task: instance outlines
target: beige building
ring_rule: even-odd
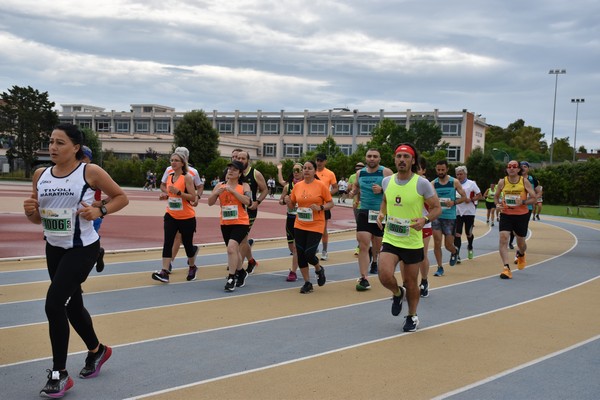
[[[299,112],[284,111],[270,112],[261,111],[247,112],[236,111],[230,112],[214,110],[206,115],[220,135],[219,151],[227,158],[233,148],[240,147],[248,150],[254,159],[258,158],[268,162],[276,162],[282,159],[298,157],[322,143],[328,135],[332,135],[342,152],[349,155],[355,151],[358,144],[364,144],[370,140],[371,132],[378,122],[385,118],[390,119],[408,128],[411,122],[424,119],[435,122],[441,127],[443,134],[442,140],[449,143],[448,160],[464,162],[474,148],[484,148],[486,124],[485,119],[466,110],[458,111],[411,111],[390,111],[380,110],[375,112],[343,109],[333,109],[324,111],[313,112],[306,110]],[[103,149],[125,157],[135,154],[143,156],[149,148],[162,154],[168,154],[172,147],[174,130],[185,114],[170,107],[153,104],[132,104],[129,112],[108,111],[100,107],[78,104],[63,104],[59,116],[61,122],[67,122],[90,128],[98,133]]]

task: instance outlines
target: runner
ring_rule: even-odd
[[[187,163],[187,172],[192,176],[194,185],[196,189],[197,198],[188,202],[195,208],[198,204],[204,190],[204,182],[200,177],[198,171]],[[172,258],[168,268],[168,272],[171,273],[173,268],[173,263],[181,247],[182,241],[181,234],[178,230],[173,243],[172,254]],[[174,172],[172,166],[168,166],[165,170],[161,179],[160,189],[162,193],[167,193],[167,187],[166,185],[169,175]],[[189,150],[185,147],[177,147],[174,152],[177,153],[181,153],[189,161]]]
[[[250,166],[250,154],[244,150],[237,153],[236,159],[243,164],[244,167],[243,174],[245,182],[249,185],[252,195],[251,199],[252,203],[247,209],[249,217],[249,226],[248,235],[258,215],[258,207],[266,197],[268,195],[268,191],[265,179],[261,172]],[[252,254],[251,246],[254,241],[246,237],[240,245],[241,253],[243,258],[248,260],[246,271],[248,274],[252,274],[258,265]],[[257,195],[259,191],[261,195]]]
[[[496,217],[496,205],[494,201],[494,197],[496,192],[496,183],[491,183],[489,187],[484,194],[485,201],[487,213],[486,224],[490,224],[491,220],[491,226],[494,227],[494,221]]]
[[[287,182],[284,186],[279,202],[279,204],[287,206],[286,231],[286,236],[290,253],[292,256],[292,266],[286,279],[289,282],[294,282],[297,280],[298,258],[297,252],[294,241],[294,226],[297,213],[297,209],[293,207],[290,207],[290,195],[293,189],[294,185],[302,180],[302,174],[303,166],[300,162],[293,165],[293,171]]]
[[[84,367],[79,374],[80,378],[92,378],[98,375],[102,366],[111,357],[112,349],[98,341],[89,312],[84,308],[81,285],[87,278],[97,259],[100,245],[98,235],[93,226],[93,220],[118,211],[125,207],[129,201],[122,189],[115,183],[107,172],[97,165],[82,163],[83,153],[82,145],[84,136],[77,126],[70,124],[60,124],[52,131],[49,142],[49,154],[54,166],[39,168],[34,173],[32,181],[32,195],[23,202],[24,213],[31,223],[42,224],[46,243],[46,262],[51,282],[46,296],[45,309],[48,321],[53,360],[52,369],[48,369],[48,381],[40,392],[40,396],[61,398],[74,384],[66,369],[71,324],[88,349]],[[95,189],[99,189],[112,199],[110,203],[99,208],[93,206]]]
[[[456,177],[459,181],[466,195],[462,202],[456,206],[456,219],[454,245],[457,250],[457,263],[461,263],[460,252],[462,242],[463,224],[467,238],[468,244],[468,251],[467,255],[468,259],[473,259],[474,255],[473,243],[474,239],[473,230],[475,220],[476,208],[476,203],[482,196],[479,188],[475,182],[467,178],[468,171],[466,166],[458,166],[455,170]]]
[[[316,256],[317,249],[322,236],[325,223],[325,211],[331,209],[334,205],[329,187],[322,183],[316,174],[317,164],[312,161],[307,161],[303,167],[303,179],[294,186],[290,196],[289,208],[297,208],[297,215],[294,227],[294,234],[299,266],[305,283],[300,290],[303,295],[313,291],[313,286],[310,281],[308,265],[314,265],[318,286],[323,286],[326,282],[324,268],[320,265],[319,260]]]
[[[250,221],[246,208],[252,206],[251,193],[249,185],[243,182],[244,178],[243,175],[244,165],[238,161],[232,161],[228,166],[228,171],[226,175],[226,182],[220,183],[212,192],[208,199],[208,206],[214,206],[218,198],[221,209],[220,220],[222,235],[227,248],[228,266],[228,275],[224,289],[227,292],[233,292],[237,286],[239,288],[244,286],[248,273],[242,267],[243,260],[240,250],[240,243],[247,239]]]
[[[503,279],[512,279],[512,274],[508,262],[508,250],[507,245],[511,231],[516,234],[518,250],[517,253],[517,266],[519,270],[525,268],[526,264],[525,254],[527,249],[525,238],[527,234],[529,218],[529,211],[527,205],[532,204],[536,201],[536,195],[529,180],[523,177],[519,163],[512,159],[508,164],[506,169],[507,173],[505,177],[499,180],[495,197],[497,209],[501,212],[499,228],[500,232],[499,245],[499,251],[503,265],[503,270],[499,277]],[[504,196],[502,202],[499,201],[501,193]]]
[[[196,216],[192,202],[197,202],[197,196],[192,175],[188,173],[187,157],[184,152],[174,152],[170,159],[172,171],[167,177],[165,185],[165,191],[161,191],[159,199],[168,201],[164,218],[164,240],[162,252],[162,269],[151,274],[152,279],[165,283],[169,283],[169,278],[174,244],[177,234],[179,233],[186,252],[188,268],[187,282],[195,280],[197,271],[196,260],[199,248],[193,244],[193,237],[196,230]]]
[[[424,257],[423,261],[421,264],[420,269],[421,281],[419,287],[421,297],[429,297],[429,291],[428,276],[430,264],[428,255],[429,244],[433,233],[430,221],[424,225],[422,232],[424,249],[423,247]],[[425,158],[419,157],[417,172],[418,175],[426,179],[426,170],[427,162]],[[429,214],[428,204],[424,203],[423,216],[428,218]]]
[[[530,166],[527,161],[520,161],[520,168],[521,176],[529,181],[537,196],[540,189],[538,189],[539,181],[529,173]],[[513,246],[515,236],[514,232],[511,231],[508,244],[510,249],[514,249],[514,244]],[[529,204],[527,208],[529,212],[528,217],[531,217],[533,214],[533,209],[535,202],[533,204]],[[515,254],[514,264],[517,264],[517,257]],[[530,219],[533,220],[533,218]],[[527,226],[528,229],[528,223]]]
[[[424,250],[422,234],[422,230],[425,225],[439,216],[441,212],[439,201],[435,191],[432,186],[427,180],[416,173],[419,156],[413,145],[406,143],[398,146],[395,151],[395,165],[398,172],[392,176],[384,178],[382,183],[384,194],[377,220],[379,227],[383,230],[383,220],[387,216],[379,265],[379,278],[384,287],[393,292],[391,314],[397,316],[401,313],[403,298],[407,298],[409,310],[402,331],[409,332],[416,331],[419,321],[417,314],[417,309],[420,296],[420,290],[417,283],[420,267],[424,258]],[[401,273],[405,288],[399,285],[394,274],[396,266],[401,261]],[[429,208],[429,216],[423,216],[423,210],[426,203]]]
[[[326,168],[327,162],[327,157],[325,153],[321,153],[316,156],[317,174],[320,181],[326,185],[332,196],[338,192],[338,186],[335,174],[330,170]],[[322,250],[320,259],[324,261],[328,260],[328,241],[329,237],[327,229],[328,222],[327,221],[331,219],[331,211],[326,209],[325,216],[325,224],[322,237]]]
[[[369,149],[366,153],[365,157],[367,166],[356,173],[356,179],[352,190],[353,194],[359,195],[361,200],[357,215],[357,240],[359,244],[358,264],[360,276],[357,281],[356,288],[357,291],[364,291],[370,289],[370,284],[367,278],[368,273],[374,274],[378,274],[378,259],[383,236],[383,230],[377,226],[377,218],[383,197],[383,190],[381,184],[384,178],[393,174],[392,170],[380,165],[381,157],[378,149]],[[369,270],[369,248],[372,247],[372,261],[370,271]]]
[[[456,205],[464,201],[466,195],[459,181],[448,175],[448,164],[446,160],[441,160],[436,163],[436,172],[438,177],[431,182],[437,193],[442,209],[442,215],[432,224],[434,243],[434,253],[437,264],[437,270],[433,276],[439,277],[444,275],[444,269],[442,266],[442,240],[443,238],[445,247],[451,254],[449,265],[454,266],[457,262],[458,253],[454,245],[454,237],[456,218]],[[461,195],[459,200],[456,196],[457,192]]]

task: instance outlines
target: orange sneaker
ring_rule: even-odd
[[[519,270],[520,270],[524,269],[526,265],[526,261],[525,254],[522,254],[518,253],[517,258],[517,266]]]
[[[500,278],[503,279],[512,279],[512,273],[509,267],[507,266],[505,266],[502,273],[500,274]]]

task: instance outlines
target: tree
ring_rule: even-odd
[[[185,147],[189,150],[190,156],[190,160],[197,169],[201,171],[207,169],[211,162],[221,156],[218,150],[219,136],[217,130],[213,128],[211,122],[202,110],[195,110],[185,114],[182,120],[175,129],[174,134],[174,147]]]
[[[47,143],[53,127],[58,124],[58,115],[53,109],[55,103],[49,101],[48,92],[41,93],[29,86],[25,87],[14,86],[7,92],[3,92],[1,97],[3,101],[0,105],[0,130],[14,138],[14,145],[6,152],[9,159],[21,158],[25,165],[25,175],[28,179],[37,161],[37,152],[41,149],[42,145]]]
[[[410,142],[414,144],[418,151],[422,153],[425,152],[432,153],[436,151],[439,147],[442,136],[442,131],[439,125],[427,120],[417,120],[419,121],[412,122],[408,130],[405,142]]]
[[[573,147],[569,143],[569,137],[564,138],[555,138],[554,144],[553,155],[553,160],[556,162],[568,161],[572,160],[573,156]]]

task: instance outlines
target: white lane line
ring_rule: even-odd
[[[405,335],[409,335],[412,333],[401,333],[396,335],[360,343],[352,345],[286,361],[266,366],[238,372],[217,377],[198,381],[166,389],[128,398],[124,400],[142,399],[153,396],[172,392],[200,385],[218,381],[234,377],[271,369],[290,364],[323,356],[357,348],[394,339]],[[425,331],[477,318],[513,308],[559,294],[566,291],[586,284],[600,278],[600,277],[595,277],[589,280],[558,291],[556,292],[508,306],[478,314],[455,320],[424,328],[419,331]],[[336,307],[340,309],[345,307]],[[562,351],[568,351],[568,348]],[[277,318],[283,319],[288,317]]]
[[[474,383],[436,397],[432,398],[432,400],[441,400],[486,384],[516,372],[569,352],[590,343],[600,339],[600,335],[596,336],[563,349],[515,367]]]

